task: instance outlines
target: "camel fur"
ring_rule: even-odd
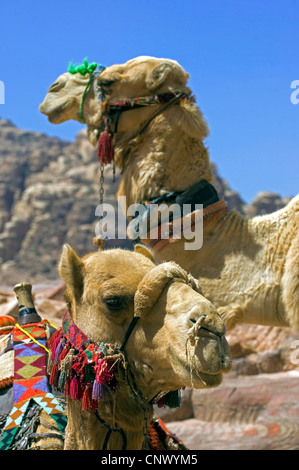
[[[137,387],[142,393],[147,403],[158,393],[179,389],[183,387],[204,388],[218,386],[222,379],[222,372],[230,370],[231,360],[228,345],[224,336],[225,329],[223,321],[210,301],[201,295],[201,289],[198,282],[173,262],[155,266],[150,250],[136,247],[135,252],[117,249],[101,250],[80,258],[71,247],[65,245],[63,250],[59,266],[60,273],[66,284],[67,301],[72,318],[80,329],[95,342],[113,343],[120,346],[133,316],[139,316],[139,320],[129,338],[124,350],[128,367],[132,371]],[[101,418],[108,426],[121,428],[125,433],[127,440],[127,450],[137,450],[142,448],[144,423],[144,410],[138,401],[133,399],[129,394],[124,371],[120,371],[118,378],[119,384],[114,396],[99,401],[98,411]],[[68,399],[67,407],[68,421],[65,438],[65,449],[102,449],[107,429],[97,418],[94,412],[82,410],[81,401]],[[109,450],[117,450],[122,448],[122,439],[119,432],[112,432],[109,442]],[[150,419],[153,411],[151,407],[149,413]]]
[[[171,243],[156,253],[157,260],[174,260],[199,280],[207,297],[214,303],[229,329],[240,322],[274,326],[288,326],[299,332],[299,197],[297,196],[284,208],[272,214],[248,220],[235,211],[230,212],[219,220],[211,222],[204,230],[202,248],[194,252],[184,250],[184,240]],[[190,100],[186,99],[167,109],[152,120],[144,133],[139,132],[161,104],[132,110],[120,114],[117,133],[114,138],[114,164],[121,169],[121,179],[117,196],[126,196],[127,206],[162,195],[171,191],[183,191],[203,178],[212,183],[212,172],[207,149],[203,142],[208,133],[208,127],[199,108]],[[91,87],[84,102],[83,110],[90,142],[95,145],[99,136],[103,106],[98,100],[97,89],[101,90],[102,96],[109,102],[170,91],[191,91],[187,86],[188,75],[178,63],[172,60],[149,57],[138,57],[123,64],[109,66],[97,77],[95,87]],[[57,123],[70,119],[78,120],[78,101],[71,112],[68,104],[83,94],[83,87],[70,82],[73,78],[64,73],[57,81],[60,90],[50,89],[40,107],[41,112],[48,115],[50,122]]]

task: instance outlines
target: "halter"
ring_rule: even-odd
[[[194,102],[194,98],[184,92],[176,91],[162,93],[151,96],[136,97],[121,101],[115,102],[111,102],[107,100],[103,104],[104,110],[100,117],[104,123],[104,130],[100,135],[97,150],[97,157],[100,163],[105,165],[113,162],[114,154],[114,137],[118,130],[118,126],[120,115],[123,112],[144,107],[151,105],[163,105],[154,113],[137,133],[136,135],[143,134],[154,119],[172,105],[177,104],[186,99]],[[115,115],[115,120],[114,131],[111,130],[112,119]]]
[[[123,450],[126,446],[126,437],[124,432],[120,427],[110,426],[100,417],[98,411],[99,402],[112,397],[118,387],[117,375],[121,367],[124,372],[130,396],[144,413],[144,437],[146,438],[148,430],[148,417],[153,405],[157,403],[159,407],[166,406],[173,408],[180,406],[179,391],[166,392],[162,391],[148,401],[137,387],[134,376],[126,360],[124,350],[130,336],[143,312],[138,303],[136,307],[136,295],[138,299],[139,285],[135,294],[135,312],[122,341],[120,348],[110,343],[94,342],[77,327],[68,310],[64,315],[61,328],[55,332],[48,342],[48,346],[51,351],[48,368],[50,376],[49,381],[55,390],[64,392],[65,396],[74,400],[82,400],[82,409],[93,412],[102,425],[108,429],[104,443],[103,449],[106,449],[112,432],[119,432],[123,440]],[[179,280],[187,284],[196,291],[202,293],[197,280],[173,262],[169,262],[157,266],[152,269],[163,269],[164,286],[172,280]],[[145,282],[143,277],[141,283]]]
[[[82,409],[93,412],[102,425],[108,430],[104,441],[103,450],[107,448],[112,432],[119,432],[123,441],[123,451],[127,446],[126,436],[123,430],[115,426],[111,427],[101,418],[98,412],[98,402],[112,396],[118,387],[117,374],[121,365],[126,372],[128,384],[133,391],[132,377],[128,377],[129,373],[123,350],[128,339],[139,317],[134,317],[131,322],[123,340],[121,347],[101,342],[95,343],[82,332],[73,321],[67,310],[62,320],[62,327],[51,338],[48,343],[51,353],[48,368],[50,375],[49,381],[55,390],[64,392],[65,396],[74,400],[82,400]],[[143,405],[144,411],[148,413],[152,405],[151,403],[147,404],[140,391],[134,393]]]
[[[101,119],[104,123],[104,131],[100,133],[98,142],[97,153],[97,157],[100,163],[104,165],[112,163],[114,155],[114,137],[118,130],[118,126],[120,115],[123,112],[151,105],[158,105],[163,104],[163,106],[157,110],[138,132],[138,134],[143,134],[154,118],[166,110],[170,106],[178,103],[185,99],[195,102],[195,99],[186,93],[178,91],[161,93],[151,96],[136,97],[116,102],[110,102],[109,100],[103,101],[103,91],[101,90],[98,97],[101,102],[104,110],[101,114]],[[86,95],[92,83],[106,67],[95,63],[89,64],[83,61],[82,65],[75,67],[71,64],[68,70],[71,74],[78,73],[84,76],[87,72],[91,74],[90,78],[87,83],[81,98],[79,113],[79,119],[84,123],[86,122],[83,115],[83,107]],[[112,133],[111,126],[112,120],[116,116],[114,130]]]

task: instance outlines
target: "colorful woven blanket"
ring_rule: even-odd
[[[46,374],[47,358],[48,352],[46,346],[46,329],[47,321],[26,325],[22,328],[17,324],[13,331],[14,371],[13,391],[14,399],[14,404],[4,426],[0,442],[0,450],[8,450],[12,445],[32,400],[44,409],[56,423],[62,434],[64,432],[67,422],[67,418],[64,410],[61,406],[58,401],[50,391]]]

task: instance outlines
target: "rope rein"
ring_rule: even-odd
[[[24,329],[17,323],[16,322],[15,327],[16,327],[32,340],[35,343],[41,347],[49,354],[50,352],[48,348],[44,345],[36,340],[31,334]]]

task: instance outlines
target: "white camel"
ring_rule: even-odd
[[[100,137],[114,131],[113,141],[115,166],[121,169],[121,179],[117,196],[126,196],[127,205],[147,201],[174,191],[184,192],[203,179],[212,184],[212,173],[208,152],[203,142],[208,133],[208,127],[199,109],[190,96],[191,91],[187,86],[188,75],[176,61],[146,57],[139,57],[122,64],[108,67],[95,76],[93,86],[86,86],[92,75],[83,76],[67,73],[60,76],[50,88],[39,109],[55,124],[69,119],[80,120],[83,116],[87,126],[90,143],[96,145]],[[174,260],[199,280],[207,297],[215,304],[229,328],[240,322],[279,326],[288,326],[299,331],[299,197],[297,196],[284,208],[272,214],[248,220],[235,211],[225,213],[222,201],[207,205],[202,248],[196,251],[184,250],[185,239],[178,240],[174,243],[156,243],[153,247],[158,260]],[[112,155],[107,148],[106,156],[99,154],[103,161],[111,161]],[[105,118],[106,129],[102,126]],[[134,105],[128,108],[128,102]],[[82,113],[80,118],[80,104]]]

